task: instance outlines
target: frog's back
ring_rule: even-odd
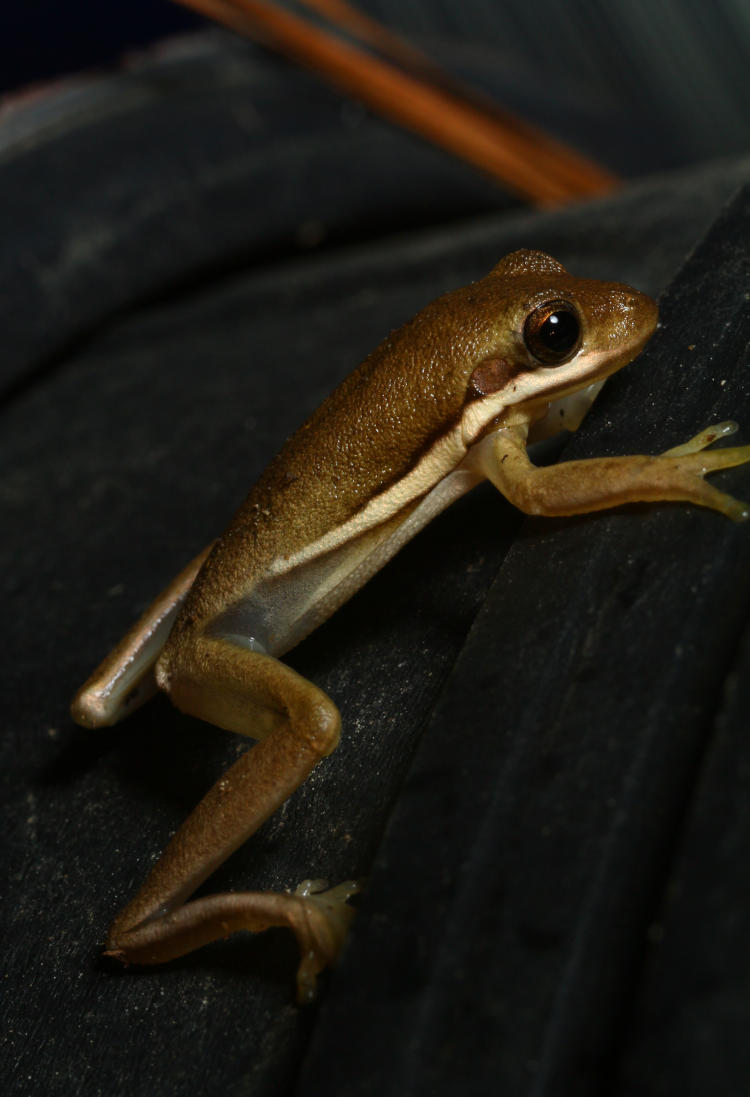
[[[310,563],[335,555],[325,566],[338,577],[342,568],[361,568],[363,551],[373,549],[372,529],[381,526],[381,539],[462,462],[467,448],[465,425],[470,419],[469,442],[501,407],[515,374],[529,367],[515,331],[526,304],[542,294],[553,297],[592,283],[572,278],[559,263],[540,252],[517,252],[507,257],[483,279],[440,297],[388,337],[320,406],[273,459],[215,547],[195,583],[172,635],[176,641],[182,631],[208,627],[240,602],[243,607],[266,600],[265,616],[274,612],[274,597],[283,578],[291,598],[303,589],[291,574],[307,569],[303,586],[326,590],[332,576],[311,575]],[[474,389],[471,375],[483,361],[500,367],[495,387]],[[611,288],[602,282],[598,294],[606,296]]]
[[[466,390],[466,362],[475,360],[486,339],[497,291],[485,280],[439,298],[383,342],[331,395],[286,443],[265,470],[213,550],[184,606],[183,620],[193,627],[213,618],[235,602],[250,597],[254,589],[287,560],[294,561],[316,552],[330,534],[355,520],[371,500],[398,492],[398,487],[445,439],[446,425],[459,423]],[[459,463],[466,450],[454,444],[452,455],[441,451],[440,470]],[[467,332],[466,313],[478,318]],[[424,492],[432,486],[429,468],[424,483]]]

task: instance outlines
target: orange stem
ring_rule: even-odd
[[[583,197],[605,193],[617,186],[617,179],[606,170],[563,147],[514,117],[483,109],[445,87],[430,84],[314,26],[306,20],[264,0],[178,0],[183,4],[279,51],[320,74],[374,110],[456,154],[539,206],[552,207]],[[309,6],[332,13],[349,7],[343,0],[305,0]],[[372,21],[354,12],[357,33],[372,39]],[[433,64],[400,43],[422,67]],[[345,25],[355,29],[350,8]],[[379,33],[378,45],[385,50],[386,42]],[[385,31],[385,38],[399,40]]]

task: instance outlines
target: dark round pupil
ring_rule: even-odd
[[[563,300],[547,302],[530,313],[526,320],[524,328],[524,339],[529,352],[540,364],[553,366],[569,361],[577,349],[581,336],[580,320],[576,307]]]
[[[569,310],[561,310],[550,313],[538,329],[538,337],[549,350],[559,354],[567,353],[575,346],[579,333],[579,325],[576,317]]]

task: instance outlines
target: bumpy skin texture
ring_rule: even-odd
[[[628,287],[571,278],[555,260],[538,252],[515,252],[479,282],[438,299],[390,337],[325,402],[272,462],[188,589],[179,577],[146,613],[123,649],[139,671],[150,672],[155,655],[138,641],[153,636],[154,617],[177,619],[155,667],[156,682],[184,712],[258,741],[212,787],[172,839],[140,891],[115,920],[108,941],[108,952],[126,961],[160,963],[238,929],[258,930],[284,924],[296,933],[302,951],[297,983],[300,1000],[310,1000],[316,975],[337,951],[352,913],[345,903],[355,882],[329,892],[322,903],[307,894],[241,892],[188,901],[198,886],[268,818],[338,744],[341,717],[331,698],[276,658],[338,607],[442,508],[485,476],[526,513],[574,514],[636,500],[683,499],[714,508],[734,518],[748,517],[749,508],[704,482],[705,472],[750,461],[750,446],[702,453],[716,438],[737,428],[723,423],[658,457],[596,458],[549,468],[535,468],[526,454],[529,426],[547,414],[550,404],[601,380],[636,355],[655,329],[655,303]],[[111,690],[122,670],[115,652],[78,695],[73,712],[116,719],[128,709],[133,689]]]
[[[521,251],[508,256],[480,281],[439,298],[384,341],[289,440],[264,473],[190,585],[172,583],[129,635],[126,658],[145,676],[153,666],[151,650],[139,651],[139,637],[152,636],[155,610],[177,618],[154,669],[156,681],[182,711],[258,741],[217,782],[176,833],[139,892],[112,924],[107,951],[125,961],[159,963],[240,928],[257,931],[271,925],[288,925],[297,935],[302,953],[297,985],[301,1001],[309,999],[316,972],[330,960],[352,916],[345,899],[357,886],[352,882],[332,891],[324,902],[303,894],[241,892],[188,901],[198,886],[269,817],[338,743],[340,719],[336,706],[321,690],[275,658],[337,608],[437,512],[485,476],[532,509],[542,488],[547,513],[569,513],[581,495],[590,509],[589,480],[602,481],[594,501],[605,505],[622,478],[620,468],[602,479],[602,462],[592,461],[561,480],[553,470],[535,470],[525,455],[528,427],[546,413],[550,402],[603,379],[637,354],[655,328],[655,303],[627,286],[572,278],[557,261],[539,252]],[[127,712],[133,691],[113,689],[122,673],[116,654],[93,675],[74,702],[73,714],[111,723]],[[571,342],[534,352],[538,308],[548,318],[559,304],[575,326]],[[694,457],[686,457],[692,491]]]
[[[523,319],[539,302],[562,297],[579,304],[584,324],[583,343],[609,356],[608,374],[634,355],[653,330],[657,312],[651,300],[624,285],[573,278],[557,261],[540,252],[518,251],[505,258],[483,279],[443,295],[390,335],[346,379],[288,441],[266,469],[217,545],[188,597],[161,663],[165,668],[171,647],[181,644],[181,637],[250,591],[276,556],[293,554],[349,520],[367,502],[401,480],[438,441],[457,426],[467,405],[482,400],[484,385],[472,385],[472,375],[486,363],[501,361],[503,382],[535,367],[521,337]]]

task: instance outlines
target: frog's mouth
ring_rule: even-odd
[[[530,444],[536,443],[552,436],[563,430],[577,430],[604,384],[606,379],[601,379],[560,398],[550,401],[546,413],[531,425],[528,439]]]

